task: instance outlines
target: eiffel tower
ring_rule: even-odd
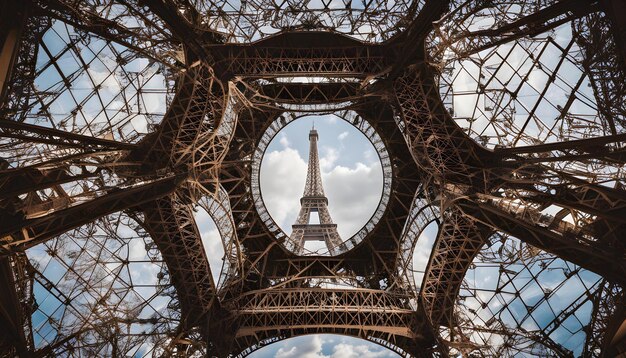
[[[342,241],[337,231],[337,225],[333,223],[328,208],[328,200],[324,193],[320,171],[317,143],[319,137],[314,125],[309,134],[310,147],[309,152],[309,158],[306,182],[303,196],[300,200],[301,204],[301,208],[299,214],[295,223],[292,227],[292,233],[289,239],[293,242],[294,251],[298,254],[302,254],[304,250],[304,245],[305,241],[325,241],[327,247],[331,255],[335,255]],[[311,215],[314,211],[319,217],[319,223],[311,223]]]
[[[312,334],[335,334],[364,339],[407,358],[474,356],[626,357],[626,182],[625,178],[626,0],[552,0],[486,1],[414,0],[347,2],[340,9],[330,1],[270,0],[222,1],[156,0],[128,1],[0,0],[0,357],[106,356],[243,357],[281,340]],[[332,114],[364,133],[377,151],[384,175],[378,210],[358,233],[341,243],[328,211],[319,171],[316,131],[312,130],[309,172],[300,215],[288,240],[267,210],[260,191],[260,166],[271,139],[292,120],[314,113]],[[334,256],[297,255],[307,240],[323,240]],[[222,250],[203,234],[208,213],[218,230]],[[210,261],[224,259],[221,271],[212,270]],[[309,220],[317,212],[322,222]]]

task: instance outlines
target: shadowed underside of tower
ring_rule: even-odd
[[[289,239],[292,243],[295,253],[301,255],[304,251],[304,245],[306,241],[324,241],[331,255],[337,254],[342,241],[337,231],[337,225],[333,223],[328,207],[328,200],[324,193],[319,163],[317,143],[319,136],[314,127],[309,134],[310,147],[309,150],[309,157],[306,181],[303,196],[300,200],[301,208],[295,223],[292,227],[292,233]],[[317,222],[312,222],[312,214],[315,213],[318,218]]]
[[[626,129],[626,7],[621,0],[560,0],[504,1],[408,0],[365,2],[170,0],[121,1],[117,0],[0,0],[0,355],[4,356],[245,356],[267,344],[304,334],[331,333],[361,337],[405,356],[559,356],[611,357],[626,353],[624,286],[626,282]],[[310,133],[310,164],[301,213],[290,239],[270,217],[259,194],[259,163],[271,138],[290,121],[305,115],[333,113],[363,132],[377,150],[385,176],[381,205],[361,231],[341,242],[327,212],[317,156],[317,133]],[[215,280],[207,259],[215,256],[197,226],[198,211],[206,211],[218,227],[224,249],[224,266]],[[303,255],[304,240],[324,238],[331,255]],[[320,225],[308,225],[312,210],[319,212]]]

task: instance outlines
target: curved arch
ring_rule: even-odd
[[[438,236],[434,245],[423,281],[420,296],[423,307],[427,317],[435,328],[440,325],[454,326],[453,308],[466,273],[471,264],[488,237],[487,230],[484,226],[464,216],[458,208],[451,206],[442,215],[442,224]]]
[[[353,249],[337,256],[332,256],[323,259],[319,257],[296,257],[280,244],[261,218],[251,194],[250,183],[254,180],[251,176],[250,163],[264,130],[278,118],[282,110],[258,110],[254,107],[242,112],[239,118],[237,130],[239,140],[231,147],[227,161],[235,165],[223,166],[222,183],[230,195],[239,237],[246,253],[246,271],[239,281],[249,289],[279,284],[287,279],[306,280],[309,275],[315,276],[340,275],[344,272],[351,272],[357,277],[360,287],[372,288],[389,287],[396,282],[397,270],[393,265],[400,253],[400,238],[410,208],[407,204],[413,199],[418,187],[418,183],[423,174],[419,172],[412,159],[401,154],[407,151],[407,145],[402,136],[402,132],[398,131],[390,104],[378,98],[371,101],[365,100],[354,103],[352,107],[360,117],[366,118],[381,136],[385,146],[391,155],[394,179],[388,206],[379,223],[364,240]],[[270,267],[271,271],[264,273],[259,282],[259,274]],[[233,296],[239,295],[233,291]]]
[[[189,65],[188,70],[182,73],[179,82],[178,90],[163,119],[156,131],[147,135],[139,144],[139,148],[131,152],[124,160],[136,161],[142,160],[151,166],[142,170],[179,166],[184,163],[194,162],[201,162],[207,155],[200,149],[210,146],[210,141],[216,134],[216,129],[222,124],[224,115],[228,116],[227,112],[234,113],[229,108],[233,94],[234,86],[225,87],[213,74],[211,67],[202,61]],[[215,164],[211,161],[203,164]]]
[[[216,184],[218,173],[233,135],[237,120],[238,90],[230,83],[225,91],[221,82],[214,77],[211,68],[203,62],[196,62],[182,75],[180,87],[158,130],[145,138],[140,144],[139,149],[130,153],[127,159],[140,157],[151,166],[148,170],[184,168],[185,182],[172,194],[142,207],[146,219],[144,225],[159,248],[171,274],[181,302],[184,329],[204,323],[200,320],[207,317],[217,301],[216,289],[201,238],[189,204],[195,202],[204,195],[214,195],[219,188]]]
[[[403,355],[421,356],[428,346],[428,339],[423,335],[422,322],[416,312],[409,306],[410,296],[377,290],[358,290],[310,288],[306,290],[294,288],[252,291],[240,296],[235,304],[238,328],[235,334],[235,351],[244,352],[243,357],[259,347],[258,342],[274,341],[297,336],[316,333],[324,333],[341,334],[371,340]]]
[[[269,338],[258,342],[238,353],[234,355],[234,358],[244,358],[257,351],[273,344],[292,339],[309,335],[328,335],[343,336],[357,339],[372,343],[390,350],[402,357],[412,357],[409,353],[403,350],[402,348],[391,343],[385,339],[370,336],[366,338],[358,337],[352,335],[348,335],[336,333],[308,333],[290,337],[278,336]]]
[[[471,140],[453,120],[444,107],[433,79],[432,70],[427,64],[420,64],[407,69],[403,75],[394,80],[393,85],[397,107],[398,116],[401,120],[401,126],[410,149],[410,153],[418,166],[441,184],[453,184],[462,187],[475,187],[481,191],[485,190],[485,185],[490,178],[475,174],[476,170],[483,167],[484,155],[487,151]]]
[[[414,273],[412,264],[415,248],[424,230],[432,223],[437,221],[438,227],[440,218],[439,207],[430,203],[427,199],[423,198],[423,191],[419,190],[412,204],[408,219],[401,237],[401,253],[397,259],[396,266],[398,269],[398,276],[402,281],[401,286],[407,285],[411,287],[411,291],[418,295],[418,291],[415,285]]]
[[[419,294],[430,256],[435,244],[436,239],[439,235],[441,228],[441,222],[439,219],[430,221],[425,227],[421,233],[414,247],[411,262],[411,273],[413,277],[415,286],[415,291],[418,296]],[[426,256],[424,259],[422,255]]]
[[[219,293],[223,285],[228,281],[229,277],[236,275],[241,272],[244,258],[236,232],[228,195],[221,185],[220,185],[215,196],[204,196],[199,200],[198,205],[202,207],[212,219],[220,235],[224,250],[225,258],[224,265],[220,273],[220,277],[216,286]]]
[[[382,167],[383,175],[383,185],[381,198],[375,212],[358,232],[341,244],[335,255],[339,255],[352,249],[368,235],[374,228],[382,217],[387,207],[391,194],[393,171],[389,155],[381,137],[369,123],[355,112],[350,110],[346,110],[341,112],[332,114],[350,124],[362,133],[369,141],[376,150]],[[288,237],[279,227],[268,212],[263,200],[259,182],[261,162],[267,148],[271,142],[281,129],[297,119],[316,114],[317,113],[297,113],[291,112],[286,115],[281,115],[269,125],[261,137],[253,155],[251,181],[252,196],[257,210],[265,225],[275,236],[278,241],[284,241],[284,246],[289,250],[294,252],[295,243],[290,241]]]

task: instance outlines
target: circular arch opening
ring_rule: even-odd
[[[230,253],[226,248],[231,246],[234,239],[234,225],[227,211],[229,208],[223,206],[224,202],[213,198],[203,197],[194,208],[194,217],[214,282],[214,283],[219,290],[224,283],[234,263],[229,260]]]
[[[426,225],[420,233],[413,249],[412,260],[412,273],[415,286],[419,289],[421,289],[424,275],[427,269],[435,242],[439,233],[439,224],[436,219]]]
[[[388,203],[391,189],[392,169],[388,153],[381,138],[369,123],[351,110],[338,113],[284,113],[269,125],[258,144],[252,163],[252,192],[257,210],[268,229],[292,252],[299,252],[289,236],[298,216],[305,187],[309,157],[309,132],[314,124],[319,136],[318,148],[321,177],[325,195],[328,200],[328,209],[342,242],[332,254],[338,254],[350,250],[365,238],[374,228],[383,215]],[[324,241],[308,244],[306,240],[303,255],[331,255]],[[318,225],[320,217],[311,213],[308,223]]]
[[[277,339],[267,342],[248,353],[242,353],[239,357],[261,358],[264,357],[309,357],[330,358],[364,356],[367,357],[372,356],[384,358],[395,358],[400,356],[397,352],[385,346],[386,342],[378,342],[350,336],[334,334],[314,334],[294,337],[283,339]],[[399,347],[391,347],[399,350],[403,353]]]

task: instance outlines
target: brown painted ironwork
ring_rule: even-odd
[[[626,314],[623,288],[626,283],[626,45],[626,9],[620,0],[460,1],[272,1],[170,0],[126,1],[29,0],[0,2],[0,280],[0,350],[3,356],[245,356],[267,344],[304,334],[331,333],[357,336],[386,347],[403,356],[613,356],[626,353]],[[276,224],[265,208],[259,186],[260,161],[273,136],[291,120],[318,114],[334,114],[361,130],[375,147],[382,163],[384,188],[380,204],[367,225],[352,237],[334,240],[328,256],[306,255]],[[223,240],[225,265],[215,281],[194,212],[201,206],[213,219]],[[412,257],[425,247],[424,231],[433,222],[439,227],[416,283]],[[321,184],[314,159],[309,187]],[[326,200],[322,190],[311,195]]]

